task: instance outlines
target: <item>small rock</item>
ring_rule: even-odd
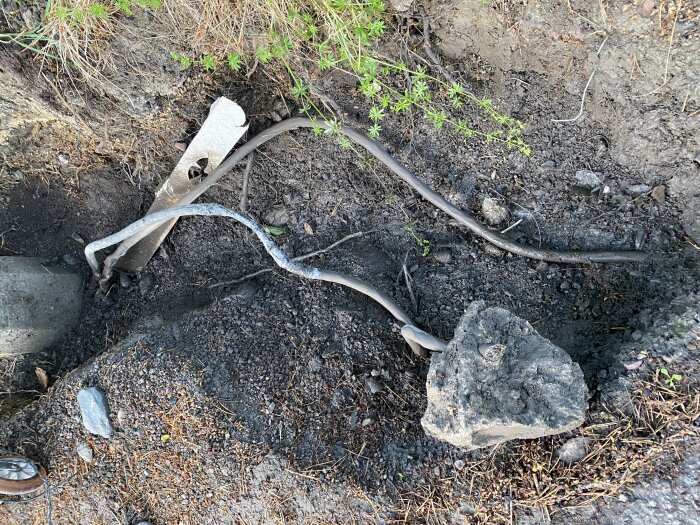
[[[15,182],[19,182],[23,181],[24,177],[22,172],[18,170],[14,171],[10,173],[10,178]]]
[[[365,382],[365,386],[367,391],[372,394],[376,394],[382,392],[382,386],[380,382],[373,377],[369,377]]]
[[[455,469],[459,471],[463,470],[465,466],[465,462],[463,460],[459,459],[458,459],[454,461],[453,465]]]
[[[82,460],[89,464],[92,463],[94,457],[92,449],[87,442],[83,442],[78,445],[76,449],[77,453]]]
[[[238,285],[229,292],[223,299],[223,301],[248,301],[252,299],[257,292],[260,286],[254,282],[247,281]]]
[[[119,279],[121,287],[127,290],[131,288],[131,279],[130,277],[127,273],[121,272],[119,274]]]
[[[666,185],[660,185],[653,188],[650,195],[655,201],[661,204],[665,202],[666,193],[665,195]]]
[[[556,166],[556,164],[554,160],[553,160],[550,159],[543,162],[540,167],[543,169],[554,169]]]
[[[504,251],[498,247],[494,245],[489,242],[486,242],[483,248],[485,253],[492,256],[496,257],[500,257],[503,255]]]
[[[452,256],[449,250],[438,250],[432,254],[432,258],[436,261],[441,263],[446,264],[450,263],[452,259]]]
[[[142,295],[146,295],[153,289],[155,282],[153,275],[149,273],[143,273],[139,281],[139,290]]]
[[[575,173],[574,179],[575,181],[575,185],[590,190],[594,190],[602,185],[601,173],[595,172],[588,170],[580,170]]]
[[[588,452],[588,446],[590,442],[590,438],[584,437],[578,437],[567,440],[556,452],[556,456],[563,462],[567,464],[573,464],[583,459]]]
[[[97,388],[94,387],[82,388],[78,393],[77,398],[80,408],[84,427],[91,433],[101,436],[108,439],[112,436],[113,430],[108,414],[109,411],[105,394]]]
[[[309,370],[312,372],[316,372],[320,371],[323,365],[322,361],[319,357],[314,357],[309,361],[308,366]]]
[[[273,207],[273,209],[265,215],[265,220],[269,225],[279,226],[286,225],[290,220],[288,212],[282,207]]]
[[[289,115],[289,109],[284,99],[278,99],[274,102],[273,109],[277,113],[282,117],[285,117]]]
[[[389,4],[393,10],[399,13],[405,12],[410,10],[413,5],[413,0],[388,0]]]
[[[640,195],[651,191],[651,187],[646,184],[636,184],[627,187],[626,192],[632,195]]]
[[[643,362],[642,360],[636,360],[638,361],[630,362],[624,362],[622,363],[626,370],[632,371],[638,369],[642,366]]]
[[[362,422],[362,427],[366,427],[369,426],[374,423],[374,420],[371,418],[364,418]]]
[[[487,223],[491,225],[498,225],[507,219],[508,215],[507,209],[500,204],[498,200],[490,197],[485,197],[482,203],[482,213]]]
[[[638,250],[642,249],[642,248],[646,242],[648,236],[647,235],[646,231],[640,229],[637,233],[635,237],[635,249]]]
[[[656,5],[656,1],[654,0],[644,0],[641,5],[640,8],[641,13],[646,17],[650,16]]]
[[[232,238],[230,236],[226,235],[222,235],[217,238],[218,244],[224,248],[233,248],[235,245]]]

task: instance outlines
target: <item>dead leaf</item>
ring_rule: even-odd
[[[35,372],[36,376],[39,382],[42,386],[44,391],[45,390],[49,387],[48,386],[49,380],[48,375],[45,370],[39,367],[38,366],[35,370]]]

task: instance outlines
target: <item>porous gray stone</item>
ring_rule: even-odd
[[[581,370],[565,352],[538,334],[528,322],[501,308],[487,308],[482,300],[470,304],[445,352],[433,354],[427,380],[428,405],[421,422],[428,435],[468,450],[490,446],[514,439],[528,439],[570,431],[584,422],[589,395]]]
[[[583,459],[587,454],[589,445],[591,441],[591,438],[585,437],[578,437],[567,440],[554,454],[565,464],[573,464]]]
[[[413,0],[389,0],[388,2],[390,7],[395,11],[401,13],[411,10],[413,4]]]
[[[109,411],[105,394],[96,387],[90,387],[86,388],[82,388],[78,393],[77,397],[81,412],[84,427],[91,433],[107,438],[112,437],[113,429],[109,419]]]
[[[500,204],[498,200],[487,196],[482,202],[482,213],[487,223],[491,225],[497,225],[508,219],[508,210]]]
[[[592,190],[601,186],[602,182],[599,173],[588,170],[580,170],[575,173],[574,181],[575,180],[575,185]]]

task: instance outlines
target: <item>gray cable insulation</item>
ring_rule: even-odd
[[[303,264],[288,258],[271,237],[257,222],[252,219],[218,204],[191,204],[168,208],[148,215],[119,231],[105,238],[92,242],[85,247],[85,256],[94,275],[99,280],[101,275],[99,263],[96,256],[97,252],[118,243],[151,227],[156,227],[169,220],[185,216],[219,216],[232,218],[247,227],[259,238],[266,250],[278,266],[296,275],[309,279],[331,282],[349,287],[372,298],[385,308],[404,325],[415,326],[413,321],[390,296],[362,280],[333,271],[325,270]],[[428,353],[416,340],[405,338],[415,354],[424,356]],[[433,338],[428,333],[422,332],[428,337]]]
[[[468,228],[474,233],[501,248],[515,254],[539,260],[563,263],[607,263],[640,262],[647,258],[648,254],[640,251],[561,251],[524,246],[507,238],[496,231],[492,231],[465,212],[450,203],[420,180],[409,170],[390,155],[383,147],[363,133],[348,126],[342,126],[337,129],[354,142],[361,146],[383,163],[393,172],[418,192],[421,196]],[[177,204],[187,204],[193,202],[251,152],[278,135],[299,128],[320,128],[330,130],[331,126],[325,122],[302,117],[294,117],[275,124],[239,147],[207,177]],[[109,264],[115,263],[118,257],[110,259]],[[120,250],[122,256],[129,249]],[[135,244],[139,239],[135,239],[131,245]]]

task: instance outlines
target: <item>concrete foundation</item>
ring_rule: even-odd
[[[0,257],[0,357],[41,351],[58,340],[78,322],[81,306],[81,292],[83,277],[62,268],[45,265],[41,258],[17,257]]]

